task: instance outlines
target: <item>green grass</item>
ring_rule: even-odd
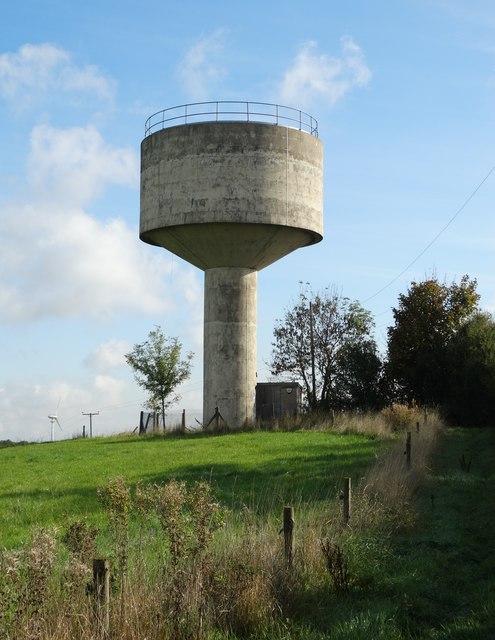
[[[146,437],[128,436],[25,445],[0,449],[0,546],[13,547],[28,539],[30,527],[64,523],[64,518],[89,515],[98,520],[102,511],[97,500],[96,490],[111,478],[123,475],[131,485],[139,482],[161,482],[173,478],[191,481],[206,479],[211,483],[219,500],[234,511],[244,504],[260,513],[281,509],[287,501],[316,502],[333,499],[344,475],[352,475],[357,481],[384,446],[384,442],[364,436],[339,435],[326,432],[306,431],[273,433],[261,432],[220,435],[191,435],[183,437]]]
[[[419,505],[421,516],[415,530],[408,535],[394,540],[391,550],[396,560],[396,570],[387,580],[390,591],[397,600],[403,594],[399,612],[402,629],[410,635],[434,640],[461,639],[469,640],[495,638],[495,567],[494,540],[495,514],[493,507],[495,491],[495,429],[450,429],[436,458],[429,482],[422,493]],[[463,456],[465,460],[471,460],[470,471],[462,470],[460,461]]]
[[[307,582],[295,584],[297,596],[277,629],[259,630],[257,640],[485,640],[495,637],[495,555],[494,551],[495,429],[446,429],[420,490],[392,509],[404,510],[404,527],[390,527],[385,503],[383,523],[374,520],[367,526],[351,526],[337,534],[354,578],[371,577],[367,584],[354,583],[348,591],[336,592],[328,576],[309,574]],[[300,544],[304,525],[298,518],[299,509],[308,509],[322,530],[342,485],[342,476],[351,475],[355,489],[373,460],[389,447],[389,441],[321,431],[305,431],[285,433],[242,433],[218,436],[196,435],[181,437],[124,437],[0,448],[0,546],[15,546],[27,539],[31,525],[63,524],[64,518],[89,514],[96,520],[104,519],[95,490],[117,475],[124,475],[130,483],[166,481],[175,478],[193,482],[204,478],[210,481],[219,500],[236,515],[244,504],[260,515],[261,520],[281,517],[282,507],[288,503],[295,505]],[[390,485],[397,482],[393,465],[382,465]],[[279,527],[272,527],[263,541],[270,544]],[[394,456],[403,460],[402,446],[398,446]],[[469,471],[461,466],[461,459],[471,463]],[[413,526],[410,519],[411,507],[417,515]],[[219,640],[235,637],[218,632]],[[248,557],[248,545],[240,557]]]
[[[391,640],[484,640],[495,637],[495,567],[494,540],[495,514],[493,507],[495,491],[495,429],[447,429],[436,455],[428,479],[416,499],[415,507],[418,517],[414,527],[398,534],[380,537],[380,531],[357,532],[348,536],[345,547],[354,570],[374,577],[372,584],[364,590],[355,590],[329,603],[312,622],[320,632],[332,628],[332,633],[321,638],[376,638]],[[464,454],[464,460],[472,460],[470,471],[462,470],[460,460]]]

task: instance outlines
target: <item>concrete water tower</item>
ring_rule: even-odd
[[[241,102],[213,102],[175,107],[158,112],[148,119],[141,148],[141,183],[140,238],[150,244],[163,247],[205,272],[204,327],[204,382],[203,423],[208,424],[217,407],[224,420],[232,427],[240,427],[244,422],[253,420],[256,371],[257,272],[296,249],[319,242],[322,238],[323,215],[322,176],[323,151],[315,119],[299,110],[263,103]]]

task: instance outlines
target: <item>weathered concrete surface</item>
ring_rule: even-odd
[[[240,122],[216,122],[177,126],[159,131],[144,139],[142,145],[140,238],[146,242],[164,247],[202,269],[225,266],[239,266],[261,269],[296,249],[320,241],[322,236],[322,144],[319,139],[305,132],[276,125]]]
[[[157,131],[144,139],[141,146],[141,203],[140,236],[143,241],[165,248],[205,271],[204,384],[204,424],[209,421],[217,407],[228,424],[234,427],[254,419],[254,397],[256,381],[256,272],[298,248],[320,242],[323,231],[323,196],[322,192],[323,146],[319,139],[305,132],[273,124],[222,121],[182,125]]]
[[[216,406],[224,419],[230,426],[242,426],[245,422],[253,420],[256,378],[256,328],[257,306],[257,271],[244,268],[216,268],[205,271],[204,340],[203,422],[207,423],[214,416]]]

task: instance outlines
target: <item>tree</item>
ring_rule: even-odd
[[[495,318],[488,313],[480,312],[474,315],[458,332],[451,345],[450,351],[451,375],[449,379],[449,391],[446,402],[446,412],[450,421],[465,426],[482,426],[495,425]]]
[[[374,410],[382,408],[385,403],[385,391],[383,381],[383,366],[374,339],[368,339],[356,344],[352,343],[344,346],[339,354],[336,370],[333,399],[331,403],[335,408],[344,409],[351,409]]]
[[[181,397],[174,393],[175,389],[190,376],[191,362],[194,354],[190,352],[186,355],[185,359],[181,359],[181,352],[182,346],[178,339],[165,337],[161,328],[157,327],[148,334],[148,339],[141,344],[136,344],[130,352],[125,355],[126,361],[132,368],[137,382],[148,394],[148,406],[154,410],[159,405],[162,415],[163,423],[165,427],[165,408],[178,401]]]
[[[359,360],[372,367],[376,364],[377,352],[376,345],[371,335],[373,324],[371,314],[354,301],[340,295],[334,290],[326,290],[322,293],[301,293],[295,306],[286,312],[283,320],[278,320],[275,327],[271,366],[272,375],[289,374],[302,382],[309,409],[313,410],[346,407],[357,403],[357,389],[364,404],[368,394],[369,370],[366,366],[358,366]]]
[[[476,310],[479,296],[476,290],[477,282],[464,275],[459,285],[454,282],[449,285],[439,283],[437,279],[433,277],[418,283],[413,281],[407,293],[399,296],[398,308],[393,308],[395,325],[388,328],[387,376],[398,391],[398,399],[409,402],[414,401],[423,405],[442,404],[445,400],[450,373],[448,349],[457,332]]]

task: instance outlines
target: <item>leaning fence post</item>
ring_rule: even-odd
[[[406,466],[408,470],[411,468],[411,433],[412,432],[408,431],[406,437],[406,449],[404,453],[405,453],[406,457]]]
[[[342,500],[343,498],[343,519],[344,525],[347,525],[350,519],[351,513],[352,490],[351,487],[351,477],[345,477],[344,480]]]
[[[93,559],[93,590],[95,610],[95,616],[97,628],[97,637],[108,638],[110,626],[110,613],[109,609],[110,599],[110,568],[109,561],[105,559]]]
[[[285,506],[283,513],[283,522],[284,544],[285,558],[287,562],[288,566],[292,566],[294,555],[295,547],[294,528],[295,524],[293,507]]]

